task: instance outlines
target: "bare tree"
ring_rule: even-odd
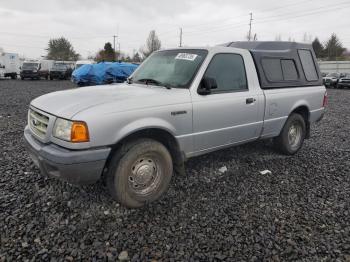
[[[150,32],[146,42],[146,46],[140,50],[142,54],[145,58],[147,57],[155,51],[159,50],[161,47],[161,42],[156,34],[155,30],[154,30],[150,31]]]
[[[303,38],[303,42],[308,43],[312,43],[313,39],[312,40],[312,35],[307,33],[304,33]]]
[[[281,34],[277,34],[279,35],[276,35],[275,40],[276,41],[282,41],[282,37]]]

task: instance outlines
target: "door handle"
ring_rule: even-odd
[[[251,104],[255,102],[257,100],[254,98],[246,98],[246,104]]]

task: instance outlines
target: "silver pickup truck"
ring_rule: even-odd
[[[139,207],[159,198],[168,188],[172,175],[184,173],[184,162],[189,158],[217,150],[261,139],[273,138],[277,149],[286,154],[295,154],[302,146],[304,139],[310,137],[310,125],[322,118],[327,100],[327,96],[311,45],[286,42],[235,42],[209,48],[185,48],[162,50],[154,53],[142,64],[124,84],[96,86],[56,92],[44,95],[33,100],[30,104],[28,115],[28,124],[23,132],[29,154],[43,174],[77,184],[93,183],[102,178],[114,198],[127,207]]]

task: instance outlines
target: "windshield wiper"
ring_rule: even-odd
[[[149,78],[143,78],[145,79],[140,79],[136,81],[139,82],[147,84],[145,85],[152,84],[159,86],[162,86],[168,89],[171,89],[171,86],[167,84],[161,82],[157,80]]]

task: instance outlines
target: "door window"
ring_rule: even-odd
[[[204,77],[212,78],[216,80],[217,88],[212,90],[212,93],[220,93],[240,91],[244,91],[248,90],[248,87],[244,62],[242,56],[237,54],[216,54],[213,58],[208,67]]]

